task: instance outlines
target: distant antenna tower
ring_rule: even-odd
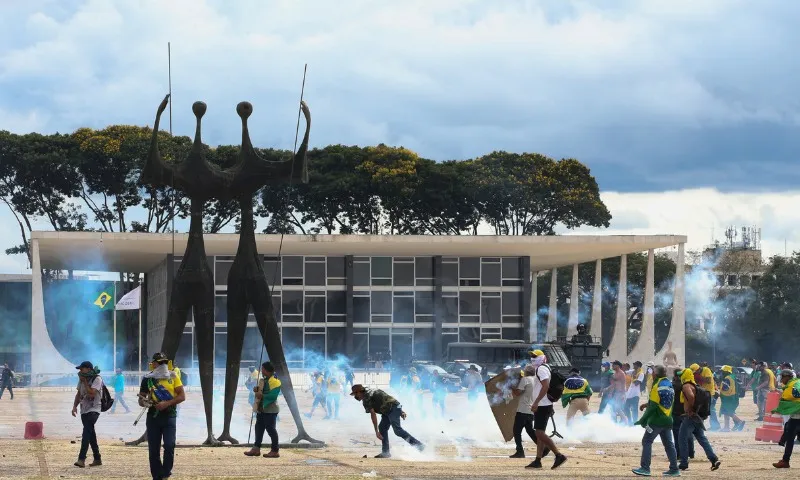
[[[739,229],[735,226],[730,226],[725,231],[726,243],[726,247],[730,249],[756,250],[760,250],[761,234],[761,230],[758,226],[742,227]],[[738,237],[741,233],[741,238]]]

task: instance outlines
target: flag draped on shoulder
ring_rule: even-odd
[[[646,410],[642,416],[636,424],[643,426],[668,427],[673,424],[672,411],[675,401],[675,393],[671,382],[666,378],[660,378],[655,383],[651,389]]]
[[[106,285],[94,295],[91,303],[101,311],[113,310],[115,305],[114,298],[114,286],[111,284]]]

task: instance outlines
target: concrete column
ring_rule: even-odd
[[[618,293],[616,317],[611,343],[608,348],[610,360],[619,360],[623,362],[627,359],[627,317],[628,313],[627,296],[627,255],[621,255]]]
[[[545,341],[555,340],[557,336],[557,269],[553,268],[551,272],[550,297],[549,301],[548,318]]]
[[[523,283],[522,296],[520,308],[521,316],[524,322],[528,322],[528,327],[523,337],[530,342],[531,329],[530,320],[532,317],[531,303],[532,293],[532,275],[530,265],[530,257],[524,256],[519,258],[519,262],[521,277]]]
[[[442,290],[443,292],[442,271],[442,256],[434,256],[433,259],[433,288],[433,310],[434,314],[433,337],[433,354],[434,361],[438,362],[443,358],[442,343],[440,340],[442,337],[444,312]]]
[[[579,320],[578,316],[579,298],[579,284],[578,280],[579,268],[579,264],[574,264],[572,271],[570,302],[568,323],[567,338],[570,338],[577,333],[577,325]]]
[[[648,250],[648,257],[646,273],[643,312],[643,321],[640,334],[636,344],[632,350],[630,357],[633,361],[640,360],[643,364],[654,359],[655,354],[654,325],[654,249]]]
[[[345,318],[346,322],[345,331],[345,351],[348,358],[353,358],[354,354],[354,308],[353,291],[354,293],[353,255],[347,255],[344,257],[345,265],[345,290],[346,294],[345,299]]]
[[[56,378],[75,374],[75,365],[62,356],[52,342],[46,326],[43,296],[42,270],[38,240],[33,238],[30,242],[32,263],[32,305],[31,344],[31,385],[37,385],[51,378]]]
[[[535,344],[538,340],[538,272],[531,272],[531,289],[529,315],[528,341]]]
[[[678,247],[678,254],[676,264],[676,272],[674,288],[674,295],[671,324],[666,343],[656,355],[656,362],[662,362],[667,366],[671,362],[676,362],[680,366],[685,366],[685,272],[684,274],[685,263],[684,254],[685,244],[681,243]]]
[[[590,327],[589,331],[590,335],[600,338],[602,345],[602,318],[601,314],[602,302],[602,259],[597,259],[595,267],[595,271],[594,284],[592,296],[592,310]]]

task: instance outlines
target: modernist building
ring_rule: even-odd
[[[597,262],[597,272],[601,272],[601,259],[645,251],[650,251],[645,307],[645,325],[635,351],[643,361],[655,357],[653,334],[653,249],[678,245],[681,259],[685,237],[679,236],[394,236],[334,235],[257,235],[257,242],[270,283],[274,286],[273,301],[288,359],[296,366],[309,362],[311,355],[344,355],[358,363],[390,353],[393,360],[440,359],[449,342],[494,339],[536,340],[555,336],[555,305],[551,305],[547,332],[536,332],[536,276],[585,262]],[[145,355],[159,348],[162,340],[172,279],[186,245],[187,235],[71,232],[34,232],[31,245],[33,266],[32,313],[33,349],[47,354],[51,361],[46,368],[33,359],[33,371],[72,367],[52,345],[44,319],[41,268],[145,273],[142,344]],[[235,234],[205,235],[205,247],[214,273],[216,294],[215,361],[218,368],[224,368],[227,329],[226,318],[226,280],[239,240]],[[679,359],[683,359],[682,259],[679,266],[671,341]],[[245,360],[257,361],[262,343],[252,316],[246,333]],[[193,325],[188,322],[177,361],[185,366],[194,365]],[[626,330],[617,328],[610,346],[613,356],[625,357]],[[595,302],[591,325],[593,335],[600,335],[599,302]],[[577,325],[577,301],[571,302],[570,330]],[[627,306],[623,303],[617,308],[624,323]],[[620,278],[625,281],[625,261]],[[572,291],[577,296],[577,276]]]

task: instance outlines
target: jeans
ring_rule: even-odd
[[[261,448],[264,432],[266,431],[271,440],[271,451],[275,452],[279,452],[279,439],[276,426],[277,413],[257,413],[256,416],[254,448],[259,449]]]
[[[642,440],[642,451],[640,464],[642,469],[650,471],[652,451],[652,445],[656,437],[660,437],[666,453],[669,463],[669,470],[674,471],[678,470],[677,455],[671,428],[667,427],[655,427],[651,426],[652,432],[645,431]]]
[[[513,428],[513,434],[516,446],[516,453],[524,453],[524,449],[522,443],[522,431],[525,430],[528,435],[536,445],[537,442],[535,433],[533,426],[534,415],[520,412],[516,412]]]
[[[329,393],[326,398],[327,406],[327,416],[338,419],[339,417],[339,405],[340,407],[341,394],[337,393]]]
[[[688,466],[688,456],[690,439],[693,435],[703,449],[708,459],[712,462],[719,460],[705,435],[702,421],[698,418],[684,417],[680,428],[679,435],[680,449],[681,453],[680,462],[680,466]]]
[[[791,419],[784,425],[784,432],[780,442],[785,442],[783,460],[788,463],[790,460],[796,438],[800,442],[800,419]]]
[[[382,453],[388,454],[390,450],[388,435],[389,427],[391,426],[395,434],[415,447],[422,444],[401,427],[401,418],[402,408],[398,405],[391,407],[387,414],[382,414],[378,427],[379,432],[382,436]]]
[[[720,424],[718,419],[716,406],[719,399],[716,396],[712,396],[710,406],[710,414],[709,419],[710,423],[710,427],[712,430],[716,430],[720,428]]]
[[[90,413],[81,414],[81,419],[83,426],[81,445],[78,458],[80,460],[85,460],[87,457],[87,453],[90,446],[95,460],[100,460],[101,457],[96,437],[95,426],[100,414],[97,412],[88,412]]]
[[[679,433],[682,422],[687,418],[682,416],[673,417],[673,424],[672,428],[673,436],[675,443],[676,450],[678,458],[681,458],[681,443],[679,439]],[[688,457],[692,458],[695,456],[694,445],[694,438],[690,437],[688,445]]]
[[[161,480],[171,475],[174,461],[174,453],[176,442],[176,417],[171,417],[161,411],[156,417],[147,416],[146,425],[146,430],[149,454],[150,472],[154,480]],[[160,454],[163,439],[163,463]]]
[[[598,413],[602,414],[608,406],[611,396],[610,394],[603,394],[601,398],[601,400],[599,408]]]
[[[624,406],[624,413],[627,418],[629,425],[633,425],[638,419],[639,415],[639,400],[638,396],[633,398],[627,399],[626,398]]]
[[[129,412],[130,410],[123,397],[124,391],[115,391],[114,398],[114,403],[112,404],[111,413],[114,413],[118,404],[125,408],[126,412]]]
[[[14,397],[14,395],[11,383],[7,383],[0,386],[0,399],[2,398],[3,394],[6,389],[9,391],[12,401]]]

